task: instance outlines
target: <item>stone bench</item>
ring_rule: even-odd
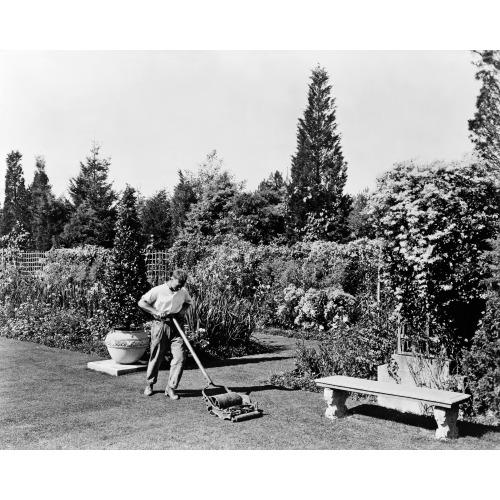
[[[315,379],[316,386],[324,388],[324,398],[328,406],[324,416],[331,419],[341,418],[347,415],[347,409],[345,402],[350,392],[374,395],[382,395],[403,398],[428,404],[434,406],[434,416],[438,425],[435,437],[439,439],[454,438],[458,437],[457,421],[459,404],[468,399],[471,395],[448,391],[388,383],[343,376],[332,376]]]

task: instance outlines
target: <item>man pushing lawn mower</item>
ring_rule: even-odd
[[[168,381],[164,394],[174,400],[180,399],[175,392],[182,376],[183,368],[186,357],[183,340],[178,331],[173,319],[182,326],[185,313],[192,303],[192,299],[184,286],[187,280],[187,273],[181,269],[176,269],[165,284],[154,287],[141,297],[138,303],[139,307],[153,316],[154,320],[152,324],[150,354],[147,370],[147,385],[144,391],[145,396],[151,396],[153,392],[153,386],[157,381],[159,368],[169,346],[172,356]]]
[[[208,384],[202,391],[203,398],[209,413],[222,419],[237,422],[262,416],[262,410],[259,410],[256,403],[252,403],[248,395],[230,391],[227,387],[215,384],[205,370],[193,349],[181,326],[185,312],[192,305],[192,300],[184,285],[188,279],[185,271],[178,269],[172,273],[171,279],[164,284],[153,288],[141,297],[138,303],[139,307],[152,315],[154,319],[151,331],[151,351],[147,371],[147,385],[144,391],[145,396],[151,396],[153,392],[153,386],[157,381],[159,369],[167,348],[170,344],[172,356],[169,375],[165,395],[175,400],[180,398],[175,391],[181,379],[185,357],[184,343],[187,346]],[[210,388],[218,393],[209,394],[205,391]]]

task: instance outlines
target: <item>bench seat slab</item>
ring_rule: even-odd
[[[437,425],[437,429],[435,435],[436,439],[453,439],[458,438],[457,422],[459,407],[459,403],[468,399],[470,395],[448,391],[444,391],[419,387],[394,384],[343,376],[331,376],[315,380],[316,386],[324,388],[324,399],[328,405],[324,416],[331,419],[341,418],[347,415],[348,410],[345,403],[350,391],[354,392],[375,395],[385,395],[404,398],[427,403],[433,406],[434,415]]]
[[[453,408],[459,403],[468,399],[471,395],[449,391],[445,391],[420,387],[396,384],[389,383],[344,376],[331,376],[314,380],[318,387],[375,395],[384,395],[403,398],[422,402],[434,406],[438,406],[444,408]]]

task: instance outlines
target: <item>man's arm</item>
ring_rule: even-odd
[[[184,316],[187,310],[192,304],[192,299],[188,292],[186,291],[184,302],[180,311],[179,310],[179,315]]]
[[[138,302],[138,306],[143,310],[146,312],[150,313],[153,317],[154,319],[158,320],[162,317],[161,313],[150,304],[145,299],[141,298]]]
[[[181,314],[179,315],[184,316],[187,310],[190,307],[191,303],[185,302],[182,307],[178,314]]]

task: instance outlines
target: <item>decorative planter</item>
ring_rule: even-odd
[[[147,332],[142,330],[123,330],[115,329],[108,333],[104,342],[113,361],[120,364],[132,364],[137,362],[143,355],[149,345],[149,337]]]

